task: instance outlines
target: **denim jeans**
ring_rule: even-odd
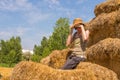
[[[69,69],[73,69],[77,67],[76,66],[82,61],[84,61],[87,60],[83,57],[78,57],[74,55],[70,55],[67,60],[63,67],[61,69],[65,70]]]

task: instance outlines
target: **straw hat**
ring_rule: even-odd
[[[75,29],[76,26],[74,25],[79,24],[84,24],[82,20],[83,19],[77,18],[76,17],[73,21],[73,25]]]

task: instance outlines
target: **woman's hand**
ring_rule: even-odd
[[[79,25],[80,28],[84,28],[84,26],[83,25]]]
[[[74,33],[73,32],[74,26],[72,24],[70,27],[70,34]]]
[[[72,35],[74,27],[72,24],[69,28],[70,28],[69,34],[67,39],[66,42],[66,46],[69,46],[71,44],[72,40]]]
[[[74,25],[72,25],[71,24],[70,29],[74,29]]]

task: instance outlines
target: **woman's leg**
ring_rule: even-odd
[[[62,68],[61,69],[65,70],[69,69],[73,69],[81,62],[79,61],[84,61],[86,59],[79,57],[73,56],[71,57],[72,56],[68,57],[67,61],[66,62]]]

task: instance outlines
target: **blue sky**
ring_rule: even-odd
[[[70,24],[71,24],[73,19],[78,17],[82,18],[84,22],[87,22],[94,18],[94,9],[96,5],[100,3],[106,1],[104,0],[0,0],[0,40],[7,40],[11,38],[13,36],[20,36],[22,41],[21,43],[23,49],[27,49],[32,50],[35,44],[40,44],[40,42],[43,36],[49,37],[52,33],[53,32],[53,28],[57,20],[61,17],[65,17],[70,19]]]

